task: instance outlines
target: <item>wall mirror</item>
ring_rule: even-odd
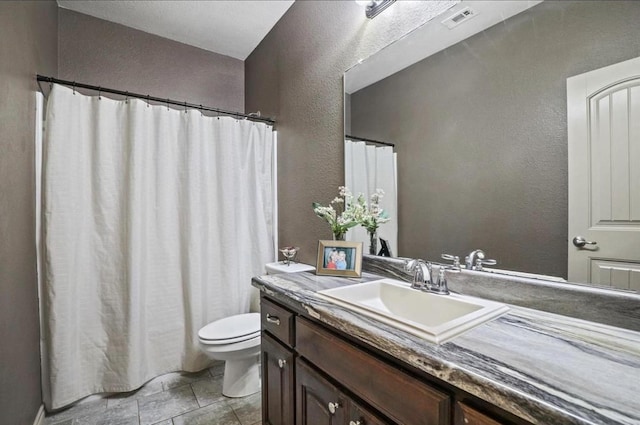
[[[569,172],[567,78],[640,57],[640,2],[626,1],[463,1],[345,72],[345,135],[393,144],[397,162],[396,255],[439,261],[442,253],[463,256],[478,248],[497,261],[495,268],[557,277],[623,289],[640,290],[640,243],[638,237],[626,241],[619,258],[608,258],[603,245],[576,247],[568,230],[575,216],[569,209]],[[640,134],[629,133],[625,143],[630,153],[626,177],[629,211],[625,219],[613,218],[596,223],[581,234],[588,240],[591,229],[603,223],[613,230],[625,229],[640,235],[640,204],[633,193],[640,190],[640,174],[631,170],[640,166]],[[584,253],[578,261],[585,270],[579,279],[568,275],[569,256]],[[631,83],[624,89],[630,105],[640,104],[640,92]],[[640,107],[628,108],[627,122],[640,121]],[[447,25],[447,20],[470,9],[472,17],[461,17],[456,25]],[[608,171],[612,176],[622,167],[612,160]],[[345,164],[346,174],[355,173],[349,160]]]

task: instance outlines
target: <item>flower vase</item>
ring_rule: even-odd
[[[377,249],[378,241],[377,232],[375,231],[369,233],[370,242],[369,249],[369,254],[372,255],[376,255],[377,253]]]
[[[333,233],[333,240],[338,241],[344,241],[345,239],[345,233]]]

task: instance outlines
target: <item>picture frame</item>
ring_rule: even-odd
[[[323,275],[347,277],[361,277],[363,242],[358,242],[327,240],[319,240],[316,270],[316,275]]]
[[[390,248],[390,243],[386,239],[380,238],[379,239],[379,240],[381,244],[381,248],[377,255],[379,256],[392,257],[393,255]]]

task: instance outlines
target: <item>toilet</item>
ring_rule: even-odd
[[[228,397],[244,397],[260,391],[260,340],[261,336],[260,323],[260,313],[247,313],[227,317],[210,323],[199,330],[198,334],[200,349],[212,359],[225,361],[222,394]],[[298,263],[293,263],[289,266],[285,266],[281,263],[270,263],[265,266],[268,274],[273,274],[315,270],[314,266]]]
[[[212,322],[199,330],[198,335],[201,349],[212,359],[225,361],[222,394],[228,397],[244,397],[258,392],[260,388],[259,356],[260,352],[260,313],[248,313],[228,317]]]

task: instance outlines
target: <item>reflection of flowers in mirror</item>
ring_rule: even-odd
[[[389,214],[380,206],[380,201],[384,196],[384,190],[377,188],[374,193],[370,197],[370,201],[367,205],[364,195],[360,194],[357,200],[357,207],[358,211],[357,215],[359,224],[361,225],[371,234],[375,233],[380,225],[389,221],[390,219]]]

